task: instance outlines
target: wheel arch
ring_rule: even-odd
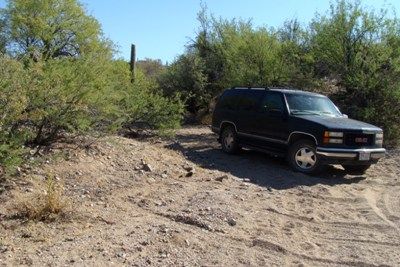
[[[234,123],[230,121],[222,121],[220,125],[220,134],[222,133],[225,127],[232,126],[237,134],[237,131],[238,133],[235,123]]]
[[[289,146],[293,144],[298,141],[303,140],[309,140],[313,142],[317,147],[318,145],[318,141],[315,136],[309,133],[301,132],[299,132],[295,131],[297,132],[292,132],[289,137],[287,142]]]

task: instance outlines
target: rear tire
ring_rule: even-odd
[[[371,167],[371,164],[366,164],[368,165],[342,165],[342,166],[345,170],[347,172],[350,174],[354,174],[359,175],[365,174],[367,170]]]
[[[322,165],[320,160],[316,152],[316,145],[312,141],[304,139],[305,140],[300,140],[291,145],[288,152],[288,161],[290,165],[295,171],[307,174],[316,174],[322,170]]]
[[[228,127],[224,127],[222,132],[221,135],[221,140],[222,150],[226,153],[231,154],[235,154],[240,150],[238,142],[237,134],[235,130],[232,126],[226,126]]]

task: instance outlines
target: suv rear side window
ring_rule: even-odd
[[[256,111],[261,99],[263,95],[263,91],[257,92],[259,91],[249,90],[232,89],[226,91],[221,97],[218,103],[218,108],[225,110],[238,111],[236,110],[247,111]]]
[[[227,110],[237,110],[238,102],[238,97],[233,91],[229,90],[230,91],[226,91],[221,97],[218,105],[220,109]]]
[[[280,112],[284,112],[285,108],[285,104],[284,103],[282,94],[278,93],[271,92],[267,92],[267,93],[262,102],[261,106],[263,111]]]
[[[263,92],[262,92],[251,90],[247,91],[241,91],[240,94],[240,110],[245,111],[256,111],[258,107],[260,102],[260,98],[263,96]]]

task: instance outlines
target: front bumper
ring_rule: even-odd
[[[373,163],[386,156],[386,149],[382,148],[375,148],[367,149],[369,148],[353,149],[329,148],[317,147],[317,153],[324,161],[328,161],[334,163],[348,162],[359,163]],[[360,160],[360,154],[370,154],[369,160]]]

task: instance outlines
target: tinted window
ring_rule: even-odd
[[[263,95],[263,91],[247,90],[234,89],[232,90],[227,90],[221,97],[219,101],[218,108],[228,110],[255,111],[259,105],[259,102]]]
[[[231,90],[227,91],[221,96],[221,97],[219,101],[219,108],[224,109],[231,110],[235,110],[237,109],[238,101],[238,96]]]
[[[262,97],[262,92],[257,91],[253,90],[248,90],[250,91],[241,91],[240,96],[240,110],[247,111],[256,111],[257,108],[260,100],[261,95]]]
[[[267,93],[262,102],[262,104],[261,106],[264,111],[283,112],[285,110],[285,106],[282,95],[279,93],[269,93],[271,92]]]

